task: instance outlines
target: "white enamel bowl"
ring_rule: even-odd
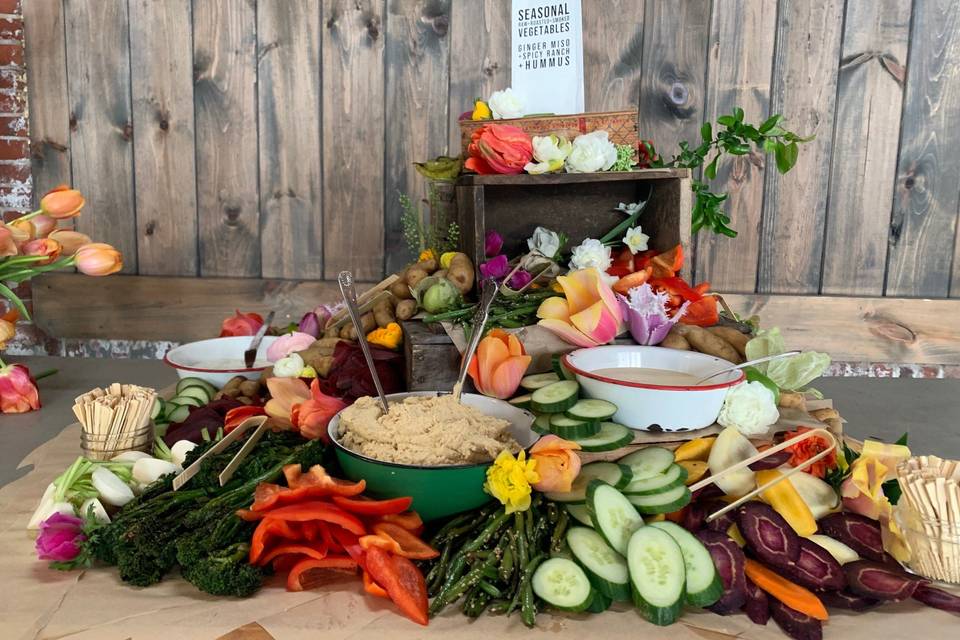
[[[236,337],[223,337],[188,343],[172,349],[164,356],[164,362],[175,369],[179,378],[194,377],[202,379],[220,389],[234,376],[243,376],[250,379],[259,379],[261,373],[267,366],[257,366],[249,369],[244,366],[244,352],[250,345],[252,336],[238,336]],[[267,361],[266,352],[277,336],[265,336],[260,343],[257,354],[257,361]]]
[[[714,423],[718,416],[728,389],[742,382],[746,376],[739,370],[720,375],[701,386],[668,386],[624,381],[596,374],[597,370],[630,367],[651,368],[689,373],[698,379],[731,366],[728,361],[701,353],[648,346],[625,346],[611,345],[573,351],[562,358],[565,366],[574,373],[585,394],[591,398],[606,400],[615,404],[619,410],[612,420],[634,429],[657,431],[683,431],[704,428]]]

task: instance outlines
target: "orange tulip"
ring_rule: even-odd
[[[480,341],[476,354],[469,364],[468,372],[476,387],[482,394],[501,399],[509,398],[515,393],[523,376],[530,364],[532,358],[526,354],[523,345],[515,336],[501,329],[493,329]]]
[[[257,333],[264,323],[263,317],[256,313],[242,313],[235,309],[235,315],[225,318],[222,323],[220,337],[251,336]]]
[[[40,206],[42,212],[46,215],[58,220],[72,218],[78,216],[85,203],[84,198],[80,191],[68,188],[66,185],[62,185],[50,191],[41,199]]]
[[[62,255],[70,256],[75,254],[80,247],[91,244],[92,242],[91,238],[85,234],[76,231],[65,229],[56,229],[47,236],[49,239],[57,241],[62,246]]]
[[[562,439],[555,435],[550,434],[542,437],[533,446],[530,450],[530,458],[536,461],[535,469],[541,480],[532,485],[534,489],[543,492],[567,492],[571,490],[573,482],[579,473],[581,466],[581,460],[576,451],[581,448],[579,444]]]
[[[27,256],[46,256],[45,260],[38,261],[32,264],[39,266],[50,264],[60,256],[62,249],[61,245],[55,240],[48,238],[36,238],[25,243],[22,247],[23,254]]]
[[[29,239],[38,237],[36,227],[34,222],[30,220],[20,219],[10,221],[9,226],[18,234],[21,239]]]
[[[121,253],[107,243],[92,243],[80,247],[75,254],[77,269],[86,275],[95,276],[106,276],[120,271],[123,265]]]
[[[57,222],[55,219],[49,216],[41,214],[34,217],[31,221],[35,230],[35,237],[48,237],[52,232],[56,230]]]
[[[324,441],[328,441],[327,427],[331,419],[348,405],[340,399],[326,395],[320,391],[318,378],[314,378],[310,388],[311,394],[310,399],[292,407],[291,416],[291,421],[303,437],[309,439],[320,439]]]
[[[40,405],[38,390],[35,382],[26,366],[19,364],[12,364],[0,367],[0,413],[23,413],[39,409]]]
[[[7,257],[16,256],[19,252],[14,235],[13,230],[2,222],[0,222],[0,258]]]
[[[270,393],[271,399],[265,404],[264,409],[267,415],[278,423],[288,427],[294,426],[291,418],[294,407],[310,399],[310,390],[306,383],[299,378],[288,378],[272,377],[266,379],[266,384]]]

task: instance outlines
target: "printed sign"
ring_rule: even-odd
[[[511,85],[514,93],[523,101],[525,114],[541,113],[569,114],[584,112],[582,25],[580,0],[512,0],[512,70]]]

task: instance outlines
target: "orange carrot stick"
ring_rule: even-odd
[[[751,559],[746,559],[745,570],[746,576],[760,588],[790,608],[822,621],[827,620],[829,616],[827,610],[817,596],[807,589],[788,580],[761,564]]]

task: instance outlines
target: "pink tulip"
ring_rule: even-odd
[[[45,215],[57,219],[63,219],[72,218],[78,216],[85,203],[85,199],[80,191],[74,189],[70,189],[67,185],[60,185],[49,192],[41,199],[40,206]]]
[[[287,427],[293,427],[292,416],[294,408],[311,398],[310,389],[301,378],[290,378],[270,377],[265,381],[271,397],[264,407],[266,414],[276,422]]]
[[[19,251],[15,238],[14,231],[2,222],[0,222],[0,258],[9,257],[18,255]]]
[[[221,330],[220,337],[251,336],[255,334],[264,323],[263,317],[256,313],[242,313],[235,309],[235,315],[224,319],[221,325]]]
[[[533,157],[531,137],[518,127],[507,125],[490,124],[479,128],[472,135],[472,140],[468,148],[468,157],[464,164],[465,168],[479,174],[518,174],[523,172],[523,168]]]
[[[303,351],[312,345],[317,340],[312,334],[295,331],[278,338],[271,343],[267,351],[267,359],[273,363],[295,352]]]
[[[81,553],[81,544],[87,539],[82,530],[83,520],[78,517],[56,512],[40,524],[40,533],[35,543],[38,559],[59,562],[68,562],[73,560]]]
[[[120,271],[123,265],[121,253],[109,244],[101,243],[92,243],[80,247],[75,254],[76,265],[79,271],[86,275],[93,276],[106,276]]]
[[[579,444],[562,439],[555,435],[550,434],[542,437],[530,450],[530,458],[536,461],[536,471],[541,480],[531,486],[538,491],[545,492],[567,492],[571,490],[573,482],[579,473],[581,466],[581,460],[576,451],[581,449]]]
[[[56,228],[57,224],[57,220],[49,216],[42,214],[36,216],[31,220],[34,226],[36,237],[48,237]]]
[[[27,367],[21,364],[10,364],[0,368],[0,413],[23,413],[40,409],[41,405],[37,386]]]
[[[499,255],[479,265],[482,278],[487,279],[489,278],[499,280],[506,276],[510,271],[510,267],[506,255]]]
[[[493,230],[488,230],[485,235],[485,255],[487,258],[491,258],[500,254],[504,241],[500,234]]]
[[[530,364],[532,358],[526,354],[523,345],[516,336],[501,329],[492,329],[479,343],[476,354],[469,364],[468,372],[476,387],[482,394],[501,399],[510,398],[516,391],[523,376]]]
[[[75,254],[81,247],[92,243],[92,239],[85,234],[75,231],[67,229],[56,229],[49,234],[48,239],[54,240],[60,244],[62,248],[62,255],[70,256]]]
[[[565,293],[565,298],[555,297],[546,299],[538,309],[539,324],[570,344],[582,347],[591,347],[606,344],[613,340],[619,332],[622,319],[622,311],[613,291],[603,280],[599,271],[595,267],[571,272],[564,276],[558,276],[557,281]]]
[[[32,263],[36,266],[41,266],[49,264],[55,261],[60,255],[62,251],[62,247],[56,240],[48,238],[36,238],[25,243],[21,248],[22,252],[26,256],[46,257],[46,259]]]
[[[291,412],[291,421],[303,437],[309,439],[320,439],[324,441],[328,441],[327,427],[331,419],[348,405],[340,399],[323,394],[320,390],[318,378],[314,378],[310,388],[310,398],[292,407]]]

